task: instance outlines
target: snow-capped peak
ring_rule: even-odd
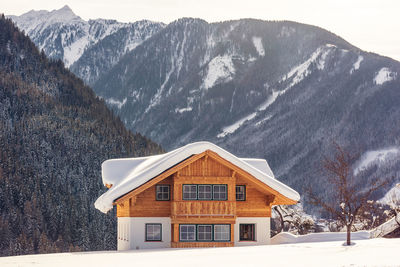
[[[72,9],[67,5],[64,6],[60,9],[57,11],[68,12],[73,13]]]
[[[53,58],[61,58],[67,67],[71,66],[74,62],[78,60],[88,46],[92,45],[123,27],[128,27],[130,24],[118,22],[114,20],[97,20],[85,21],[75,14],[68,5],[59,9],[50,11],[41,10],[37,11],[32,10],[20,16],[10,16],[20,29],[24,30],[36,44],[39,48],[44,50],[47,55]]]
[[[60,9],[51,11],[41,10],[38,11],[32,10],[19,16],[10,16],[17,25],[23,29],[28,32],[36,27],[41,24],[45,24],[48,25],[56,23],[72,23],[78,21],[84,21],[73,12],[69,6],[66,5]]]

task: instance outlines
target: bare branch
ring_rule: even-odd
[[[390,184],[391,179],[376,179],[369,185],[369,189],[364,192],[359,192],[359,188],[356,184],[352,169],[352,163],[358,158],[358,154],[351,154],[334,141],[333,144],[335,151],[333,158],[324,157],[322,164],[325,174],[324,178],[336,189],[336,196],[335,203],[328,203],[312,192],[310,187],[307,192],[312,204],[317,205],[335,217],[345,225],[347,229],[347,244],[350,244],[350,232],[357,215],[367,203],[373,192],[374,192]]]

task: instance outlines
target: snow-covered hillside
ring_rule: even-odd
[[[400,239],[379,239],[359,240],[352,246],[343,246],[341,241],[316,243],[304,243],[280,245],[222,248],[140,250],[119,252],[113,251],[33,255],[0,258],[0,266],[5,267],[18,266],[22,267],[29,266],[53,267],[72,266],[125,266],[129,264],[136,266],[162,266],[166,267],[171,266],[228,266],[232,267],[241,266],[315,266],[399,266],[398,253],[400,245]]]
[[[367,169],[373,165],[381,165],[385,163],[385,161],[398,158],[398,155],[400,151],[399,148],[395,147],[389,147],[391,148],[387,148],[378,150],[368,151],[363,154],[360,158],[354,169],[354,175],[357,175],[359,172]]]

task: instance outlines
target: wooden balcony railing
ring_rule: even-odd
[[[184,217],[197,216],[210,216],[214,217],[221,216],[236,216],[236,201],[204,201],[196,200],[194,201],[173,201],[171,207],[171,216],[175,217],[186,216]]]

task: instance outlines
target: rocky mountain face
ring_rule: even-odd
[[[18,27],[26,33],[39,48],[45,52],[47,56],[53,59],[62,59],[66,67],[71,67],[71,70],[78,75],[89,85],[96,81],[98,76],[109,70],[125,53],[131,50],[165,26],[161,23],[148,21],[141,21],[133,23],[123,23],[112,20],[99,19],[86,21],[77,16],[73,12],[68,6],[65,6],[59,10],[47,11],[43,10],[39,11],[31,11],[19,16],[8,16],[15,22]]]
[[[355,173],[363,181],[385,176],[400,177],[400,146],[399,142],[400,62],[360,50],[336,35],[318,27],[287,21],[264,21],[247,19],[217,23],[208,23],[199,19],[184,18],[162,27],[139,45],[122,56],[117,56],[111,65],[95,63],[92,55],[91,73],[96,73],[96,78],[89,79],[84,67],[79,70],[72,64],[71,69],[93,86],[94,90],[120,117],[128,128],[133,129],[155,140],[169,150],[195,140],[207,140],[215,143],[242,157],[260,157],[268,160],[277,177],[301,192],[306,184],[313,184],[321,194],[329,196],[320,179],[321,159],[332,154],[332,142],[336,141],[348,150],[360,153],[359,159],[353,163]],[[94,54],[101,60],[103,54],[101,48]]]
[[[116,249],[116,214],[105,215],[95,210],[93,203],[105,190],[101,178],[101,163],[108,158],[143,156],[163,152],[159,146],[139,134],[134,134],[126,129],[122,122],[107,108],[104,102],[95,96],[94,92],[79,79],[66,69],[61,61],[48,60],[44,53],[40,53],[31,40],[18,30],[11,21],[1,16],[0,22],[0,256],[8,255],[70,251]]]
[[[139,21],[137,22],[131,23],[115,32],[107,36],[93,45],[88,47],[79,59],[70,66],[70,70],[85,81],[88,85],[92,85],[101,77],[108,73],[113,66],[118,63],[121,58],[128,52],[135,48],[144,41],[160,30],[165,26],[161,23],[156,23],[149,21]]]

